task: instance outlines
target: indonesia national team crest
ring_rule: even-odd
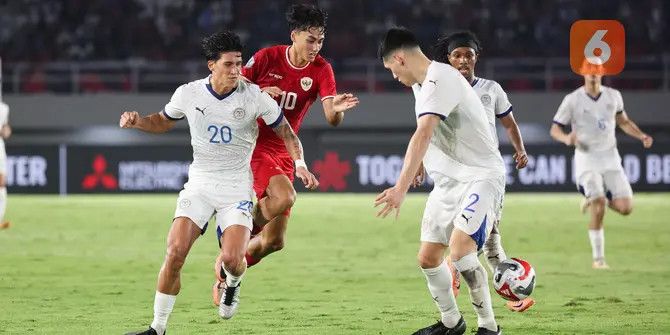
[[[306,91],[307,91],[312,87],[313,81],[310,77],[304,77],[300,79],[300,83],[303,90]]]

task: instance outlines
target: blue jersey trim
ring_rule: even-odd
[[[284,116],[283,112],[280,112],[280,114],[278,118],[272,123],[268,125],[269,127],[274,128],[278,126],[281,122],[283,120]]]
[[[594,101],[599,101],[597,100],[601,97],[602,93],[601,91],[599,94],[598,92],[598,95],[594,97],[587,93],[585,94]]]
[[[567,125],[555,120],[551,121],[555,124],[556,124],[562,127],[566,127]]]
[[[206,84],[206,87],[210,93],[211,94],[216,98],[219,100],[222,100],[233,94],[237,89],[238,88],[235,88],[229,92],[222,95],[219,94],[215,91],[213,89],[210,83]]]
[[[510,106],[506,111],[500,114],[496,115],[497,118],[501,118],[506,116],[512,112],[513,110],[513,106]]]
[[[171,116],[167,114],[165,110],[162,110],[161,112],[164,116],[170,120],[175,121],[183,120],[184,118],[185,117],[177,118],[171,117]]]
[[[481,250],[486,240],[487,236],[486,232],[487,224],[487,216],[485,215],[483,220],[480,225],[480,226],[476,232],[470,235],[472,239],[476,242],[477,248],[477,250]]]
[[[473,81],[470,83],[473,88],[478,82],[479,80],[479,78],[475,77]]]
[[[430,112],[427,112],[419,114],[417,118],[426,115],[434,115],[438,116],[441,120],[445,120],[447,118],[444,115],[437,113]]]

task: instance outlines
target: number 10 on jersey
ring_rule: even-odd
[[[280,108],[286,110],[293,110],[295,107],[297,99],[297,94],[294,92],[290,92],[282,91],[281,99],[279,105]]]

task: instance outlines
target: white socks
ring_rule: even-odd
[[[151,327],[156,330],[159,335],[163,335],[166,329],[169,316],[173,309],[176,299],[176,295],[170,295],[166,294],[156,291],[154,305],[154,319],[152,323],[151,322]]]
[[[441,320],[444,325],[449,328],[453,328],[457,324],[461,317],[452,290],[452,276],[446,261],[446,260],[437,267],[429,269],[421,269],[426,277],[428,288],[432,297],[441,313]]]
[[[500,262],[504,261],[507,257],[503,248],[501,244],[501,238],[500,234],[492,233],[486,241],[483,247],[484,253],[487,259],[487,263],[490,268],[492,273],[494,273],[497,266]]]
[[[491,302],[491,298],[489,290],[487,273],[479,261],[476,251],[453,262],[457,270],[461,273],[461,277],[465,280],[469,288],[471,301],[478,316],[478,326],[497,332],[497,324],[495,320]]]
[[[598,230],[589,229],[589,236],[592,248],[592,255],[594,261],[599,260],[604,260],[605,256],[605,251],[604,253],[605,248],[604,229],[602,228]]]
[[[7,201],[7,191],[6,187],[2,186],[4,187],[0,187],[0,223],[4,222],[4,217],[6,209]]]
[[[222,267],[226,275],[226,285],[229,287],[234,287],[238,286],[240,282],[246,271],[244,272],[239,276],[234,276],[226,269],[225,268],[222,262]]]

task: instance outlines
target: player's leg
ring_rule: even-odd
[[[0,229],[4,229],[9,228],[11,222],[4,220],[7,202],[7,198],[6,179],[3,171],[0,175]],[[0,159],[0,163],[3,167],[5,163]]]
[[[166,256],[159,272],[154,305],[154,318],[148,331],[137,333],[149,335],[154,334],[160,335],[164,334],[167,327],[167,322],[172,310],[181,287],[180,273],[189,252],[193,244],[200,235],[204,233],[207,223],[214,212],[214,207],[207,202],[203,195],[207,193],[200,188],[187,185],[185,189],[181,191],[179,195],[172,225],[168,234]]]
[[[449,185],[448,181],[444,183],[435,183],[435,187],[428,197],[421,225],[421,243],[417,258],[420,267],[426,279],[428,289],[441,315],[440,320],[434,324],[418,330],[413,334],[461,334],[465,332],[466,328],[465,322],[461,315],[457,305],[452,287],[452,274],[444,257],[449,235],[453,226],[449,224],[450,213],[443,209],[446,203],[459,201],[450,194],[445,187]]]
[[[222,318],[227,319],[233,317],[238,308],[240,291],[242,278],[246,270],[247,266],[245,258],[245,254],[248,246],[252,224],[250,212],[253,205],[251,201],[244,200],[231,205],[227,205],[217,206],[217,235],[218,233],[221,249],[221,259],[223,271],[225,272],[225,283],[219,303],[219,314]]]
[[[288,214],[296,199],[296,192],[290,179],[286,175],[281,174],[270,177],[268,185],[265,191],[265,196],[261,198],[255,207],[254,218],[254,224],[258,225],[259,222],[264,223],[262,231],[251,240],[247,251],[249,264],[253,265],[269,254],[281,250],[284,246],[284,239],[288,221]]]
[[[453,221],[454,228],[449,241],[451,259],[460,274],[462,279],[468,285],[471,301],[478,318],[478,333],[498,334],[500,331],[494,316],[488,282],[488,275],[478,257],[478,252],[482,247],[492,229],[495,218],[504,188],[504,180],[491,179],[466,183],[464,190],[458,192],[463,198],[460,208],[460,212]]]
[[[590,216],[588,228],[588,232],[590,243],[592,248],[593,268],[600,269],[604,269],[608,268],[605,259],[604,218],[607,201],[605,194],[604,183],[602,174],[596,172],[588,171],[580,176],[578,180],[579,187],[589,204],[588,209]]]
[[[608,171],[602,174],[605,188],[609,191],[605,194],[609,196],[609,208],[625,216],[631,214],[633,207],[633,193],[629,182],[623,170],[616,171]]]

